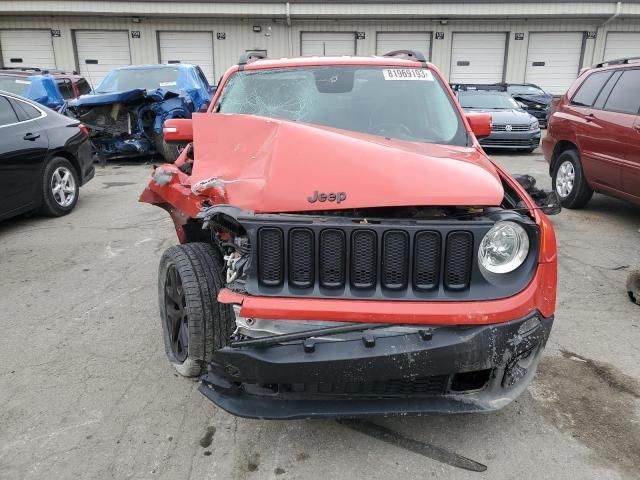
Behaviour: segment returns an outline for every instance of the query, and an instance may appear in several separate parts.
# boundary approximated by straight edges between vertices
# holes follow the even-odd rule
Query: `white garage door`
[[[125,31],[76,31],[75,36],[78,62],[81,74],[90,80],[95,87],[109,71],[117,67],[126,66],[131,64],[129,40],[129,32]]]
[[[3,67],[23,67],[46,68],[56,68],[56,65],[50,30],[4,30],[0,32],[0,44],[2,61]]]
[[[394,32],[379,32],[377,35],[377,55],[383,55],[389,52],[397,50],[417,50],[423,53],[427,61],[430,57],[431,34],[426,32],[422,33]]]
[[[632,57],[636,57],[640,56],[640,33],[630,32],[609,32],[606,38],[604,57],[604,61]]]
[[[159,36],[160,58],[162,63],[185,63],[199,65],[210,83],[214,83],[213,45],[213,37],[211,32],[159,32]]]
[[[450,81],[452,83],[493,83],[503,81],[503,76],[505,57],[506,33],[453,33]]]
[[[583,38],[583,33],[530,33],[525,78],[525,82],[536,84],[548,92],[556,95],[563,94],[577,77],[580,67]]]
[[[311,32],[303,32],[301,38],[301,55],[355,55],[355,33],[351,32],[333,32],[329,33]]]

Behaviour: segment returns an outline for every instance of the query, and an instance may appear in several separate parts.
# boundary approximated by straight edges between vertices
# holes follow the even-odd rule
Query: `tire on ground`
[[[235,317],[231,306],[218,303],[216,299],[219,291],[224,285],[223,278],[223,261],[219,253],[208,243],[189,243],[168,248],[161,257],[159,271],[159,303],[165,351],[169,360],[180,374],[187,377],[198,376],[206,370],[206,365],[215,351],[227,345],[235,328]],[[182,361],[176,358],[171,343],[170,333],[168,329],[166,292],[167,272],[173,265],[181,278],[184,295],[183,305],[187,316],[188,332],[187,358]]]
[[[62,157],[53,157],[45,166],[41,184],[42,194],[42,204],[40,208],[40,213],[45,216],[54,217],[59,217],[70,213],[76,206],[79,196],[79,181],[77,172],[69,160]],[[62,171],[69,172],[72,178],[73,190],[73,201],[68,205],[60,205],[56,200],[53,189],[54,175],[58,171]]]
[[[575,149],[570,149],[562,152],[558,157],[555,163],[552,176],[552,184],[553,188],[557,193],[557,188],[556,184],[559,171],[562,164],[569,160],[573,166],[575,174],[573,187],[570,193],[565,197],[560,197],[562,206],[567,208],[574,209],[582,208],[587,205],[593,195],[593,191],[586,182],[581,163],[579,154]]]
[[[174,143],[167,143],[161,135],[157,135],[155,139],[155,147],[158,154],[161,155],[166,163],[175,163],[180,154],[183,145],[178,144]]]

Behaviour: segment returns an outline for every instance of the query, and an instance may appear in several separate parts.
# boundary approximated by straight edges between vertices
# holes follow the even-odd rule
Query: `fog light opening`
[[[482,370],[460,373],[455,374],[452,381],[450,390],[457,393],[481,390],[485,387],[488,382],[491,375],[491,369],[485,369],[487,370]]]

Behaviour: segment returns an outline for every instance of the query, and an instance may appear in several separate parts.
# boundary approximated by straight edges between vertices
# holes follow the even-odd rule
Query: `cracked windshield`
[[[221,98],[215,108],[216,112],[225,113],[248,114],[307,123],[409,141],[461,145],[466,145],[466,136],[460,119],[442,85],[430,70],[376,67],[330,66],[236,72],[230,79]]]

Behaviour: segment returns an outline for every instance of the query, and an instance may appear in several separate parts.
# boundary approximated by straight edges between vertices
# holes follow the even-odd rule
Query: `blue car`
[[[132,66],[117,68],[108,73],[89,95],[84,95],[68,103],[65,113],[78,119],[89,128],[93,145],[99,160],[103,162],[110,159],[160,154],[167,162],[174,162],[179,153],[179,147],[166,144],[162,137],[162,128],[165,120],[172,118],[191,118],[192,113],[206,109],[215,91],[198,66],[186,64]]]
[[[58,112],[66,102],[56,83],[56,79],[50,74],[33,69],[35,70],[0,70],[0,90],[15,94],[27,98]]]

